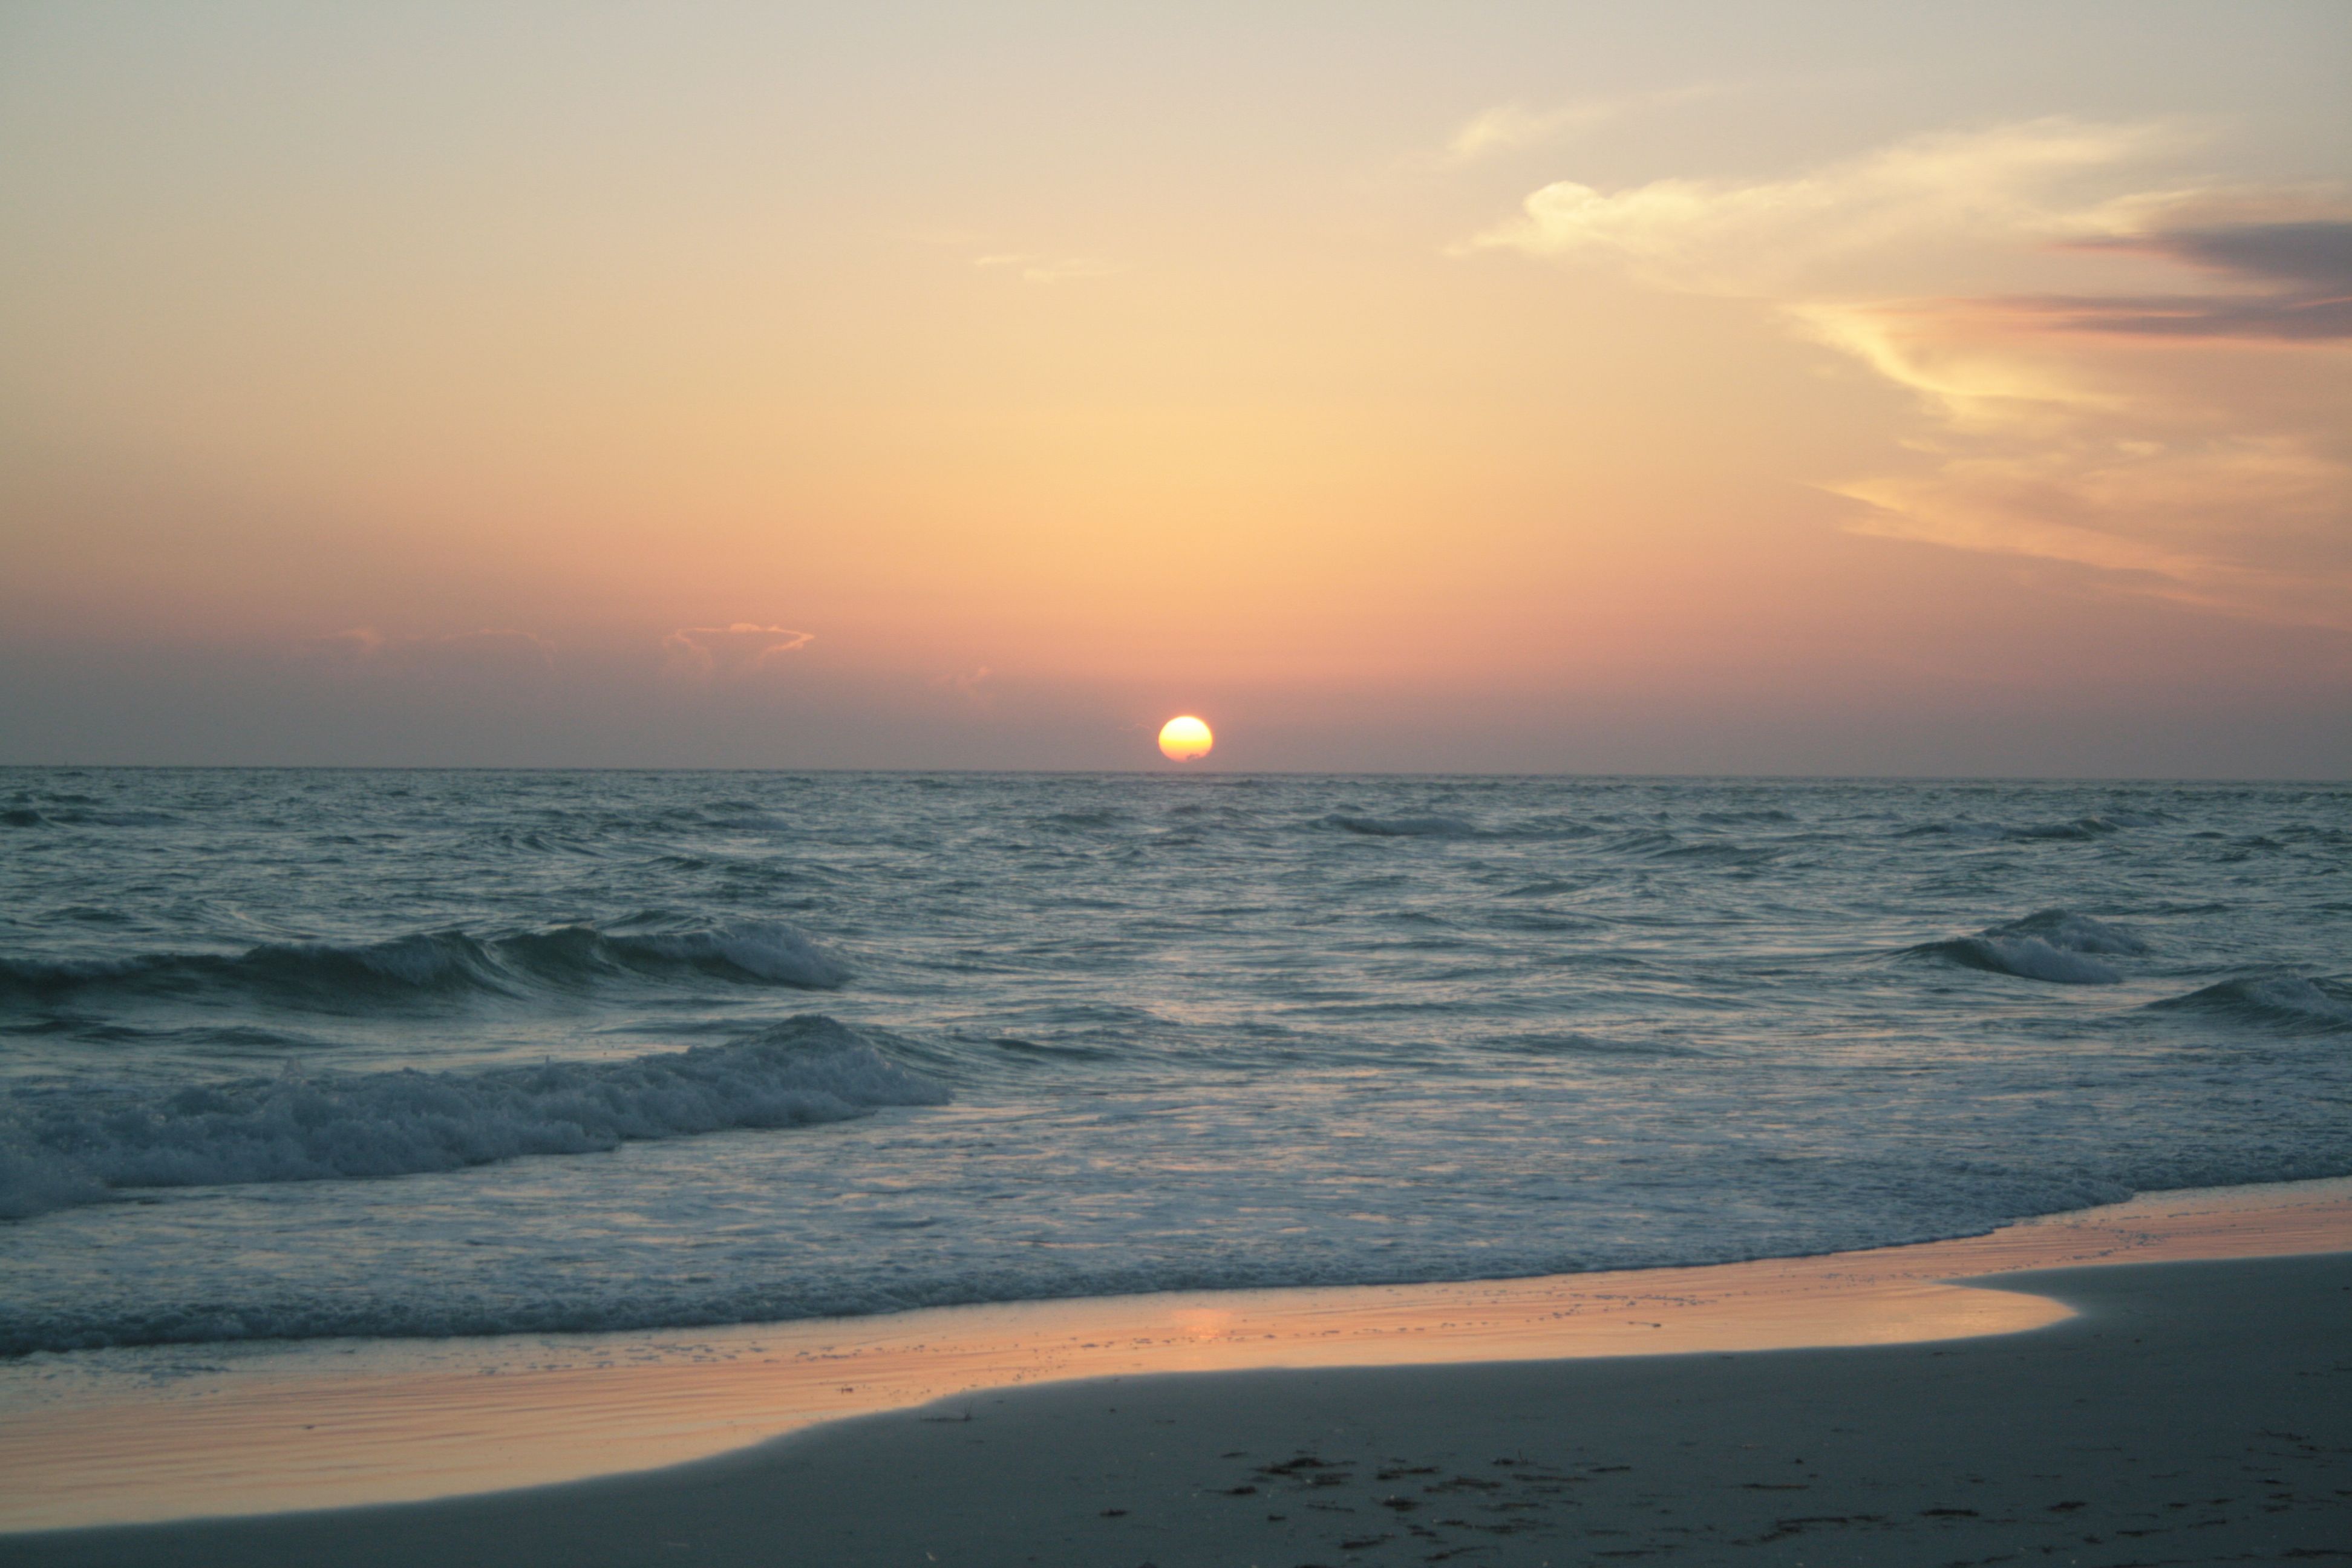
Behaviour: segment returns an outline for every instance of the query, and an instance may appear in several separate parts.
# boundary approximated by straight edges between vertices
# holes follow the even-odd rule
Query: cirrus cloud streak
[[[1519,215],[1456,247],[1611,265],[1653,289],[1752,300],[1915,396],[1922,416],[1884,471],[1822,487],[1860,504],[1853,531],[2068,563],[2120,589],[2269,619],[2352,628],[2352,211],[2335,192],[2229,187],[2159,176],[2155,165],[2189,144],[2169,127],[2044,121],[1920,138],[1781,180],[1746,184],[1670,178],[1615,192],[1559,181],[1530,194]]]

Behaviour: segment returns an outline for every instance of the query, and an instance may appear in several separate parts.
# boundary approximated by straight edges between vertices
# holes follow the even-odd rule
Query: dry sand
[[[1830,1563],[2352,1562],[2352,1255],[2129,1265],[2005,1275],[1952,1295],[2018,1309],[1977,1315],[2021,1332],[1855,1346],[1107,1377],[961,1395],[930,1406],[844,1420],[697,1464],[589,1482],[420,1504],[0,1538],[0,1562],[33,1563],[1076,1563],[1113,1565],[1623,1562]],[[2168,1200],[2211,1252],[2343,1247],[2340,1183],[2259,1202]],[[1655,1323],[1742,1298],[1719,1269],[1643,1298],[1623,1296],[1583,1327],[1624,1341],[1636,1299]],[[1907,1299],[1934,1317],[1949,1303],[1874,1272],[1920,1248],[1811,1260],[1888,1312]],[[2043,1227],[2017,1227],[2025,1258],[2054,1250]],[[1444,1336],[1387,1336],[1425,1359]],[[2021,1257],[1984,1237],[1978,1260]]]

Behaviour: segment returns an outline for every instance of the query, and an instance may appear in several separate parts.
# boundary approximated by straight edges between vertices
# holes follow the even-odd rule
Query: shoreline
[[[2143,1194],[2125,1204],[2029,1220],[1975,1237],[1812,1258],[1447,1285],[1319,1288],[1019,1303],[662,1335],[299,1347],[180,1347],[176,1352],[77,1352],[0,1369],[0,1533],[413,1502],[567,1483],[615,1486],[667,1467],[731,1463],[809,1428],[1024,1387],[1160,1374],[1630,1360],[1969,1341],[2058,1325],[2073,1314],[2060,1300],[1997,1284],[1947,1284],[2033,1270],[2352,1251],[2352,1177],[2325,1181]]]
[[[2042,1270],[2007,1278],[2003,1288],[2063,1300],[2073,1315],[2037,1332],[1914,1344],[1465,1364],[1324,1368],[1092,1379],[839,1422],[713,1460],[637,1475],[436,1502],[9,1537],[5,1556],[25,1568],[290,1568],[296,1564],[625,1568],[667,1561],[717,1564],[1224,1564],[1583,1563],[1622,1560],[1905,1568],[2024,1560],[2108,1568],[2244,1562],[2352,1562],[2352,1254]]]

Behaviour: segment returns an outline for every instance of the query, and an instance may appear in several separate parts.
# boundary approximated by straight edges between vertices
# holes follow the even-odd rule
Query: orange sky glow
[[[2332,4],[1917,7],[1668,5],[1602,16],[1549,5],[1112,8],[892,4],[859,7],[10,6],[0,30],[0,761],[1143,767],[1170,713],[1210,716],[1217,767],[2345,776],[2352,746],[2352,11]]]

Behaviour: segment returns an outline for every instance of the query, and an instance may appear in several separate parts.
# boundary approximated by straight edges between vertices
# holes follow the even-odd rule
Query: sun
[[[1209,726],[1198,717],[1184,715],[1169,720],[1160,731],[1159,745],[1164,755],[1175,762],[1190,762],[1207,755],[1213,746],[1213,736]]]

